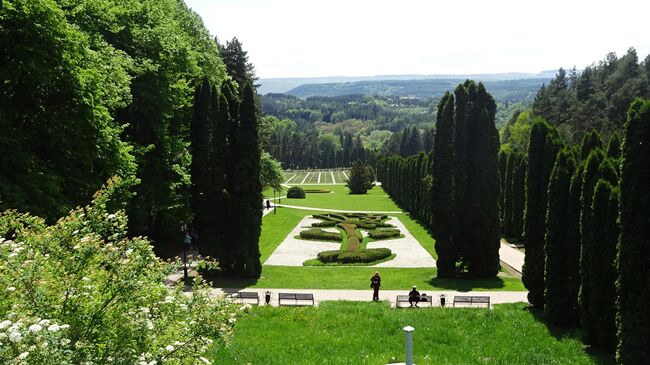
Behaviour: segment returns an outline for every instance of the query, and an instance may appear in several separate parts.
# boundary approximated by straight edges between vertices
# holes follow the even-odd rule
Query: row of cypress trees
[[[457,274],[457,263],[473,277],[495,277],[499,269],[499,258],[498,253],[500,236],[499,203],[500,189],[497,163],[499,147],[498,133],[494,124],[496,106],[494,100],[481,83],[477,84],[469,80],[455,88],[454,94],[446,93],[439,104],[433,151],[427,155],[423,153],[407,158],[392,156],[379,159],[378,174],[386,191],[403,207],[429,228],[436,241],[438,277],[451,277]]]
[[[611,351],[618,347],[617,356],[619,363],[630,364],[642,363],[647,360],[650,337],[650,317],[646,308],[650,286],[650,224],[650,166],[647,162],[650,157],[650,101],[636,100],[629,109],[623,148],[615,133],[605,148],[597,132],[593,131],[585,136],[580,146],[566,146],[556,130],[543,121],[537,122],[532,126],[528,151],[523,164],[527,164],[526,179],[526,205],[524,231],[526,253],[522,279],[529,291],[529,301],[533,306],[543,310],[548,321],[557,325],[581,325],[585,342],[599,348]],[[514,192],[519,187],[514,178],[519,157],[517,152],[506,152],[501,155],[500,174],[505,178],[502,182],[502,219],[504,223],[504,235],[513,237],[513,206],[517,204]]]
[[[218,259],[223,273],[232,276],[257,278],[261,273],[260,253],[258,243],[261,230],[261,208],[260,155],[258,125],[258,119],[255,103],[255,93],[250,83],[246,80],[238,96],[235,85],[226,80],[218,87],[212,84],[206,79],[196,93],[195,104],[190,133],[192,158],[191,169],[191,205],[195,213],[194,228],[199,236],[203,252]]]

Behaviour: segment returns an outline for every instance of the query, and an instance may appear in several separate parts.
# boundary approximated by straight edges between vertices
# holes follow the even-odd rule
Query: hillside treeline
[[[539,90],[532,107],[535,114],[544,118],[552,125],[556,127],[569,143],[578,143],[585,134],[594,129],[599,130],[602,135],[607,136],[614,132],[622,134],[627,112],[630,104],[635,97],[650,97],[650,54],[641,63],[635,49],[630,48],[625,55],[619,57],[614,53],[610,53],[602,60],[587,67],[579,73],[574,70],[567,71],[561,68],[555,78]]]

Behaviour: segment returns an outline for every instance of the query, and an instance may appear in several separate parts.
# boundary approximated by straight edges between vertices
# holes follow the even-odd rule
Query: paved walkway
[[[522,273],[524,261],[524,253],[516,249],[511,247],[506,243],[502,239],[499,251],[500,259],[502,261],[512,268],[520,273]]]
[[[323,208],[304,207],[300,206],[296,206],[281,204],[277,204],[278,207],[306,210],[321,211],[331,212],[350,213],[365,213],[388,214],[399,214],[404,213],[401,211],[375,211],[353,210],[327,209]]]
[[[264,301],[264,293],[269,290],[272,294],[270,305],[274,306],[278,306],[277,294],[281,292],[284,293],[312,293],[317,306],[320,302],[327,301],[345,300],[348,301],[371,301],[372,297],[372,290],[341,290],[307,289],[249,288],[245,289],[227,288],[216,288],[212,290],[212,295],[227,295],[235,293],[238,291],[257,292],[260,297],[261,305]],[[476,291],[462,292],[449,290],[441,291],[437,291],[421,290],[425,293],[434,297],[434,306],[440,306],[439,298],[442,293],[446,296],[447,306],[452,307],[453,297],[457,295],[469,295],[490,296],[490,300],[491,304],[527,302],[527,292],[523,291]],[[390,303],[391,307],[395,307],[396,295],[407,295],[409,290],[380,290],[379,296],[381,300],[386,300]]]

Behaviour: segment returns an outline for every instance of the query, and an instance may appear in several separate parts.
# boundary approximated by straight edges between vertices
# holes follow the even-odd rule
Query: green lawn
[[[496,305],[493,310],[436,308],[414,310],[389,308],[386,303],[350,302],[324,302],[318,307],[287,308],[265,307],[254,308],[236,322],[234,336],[227,346],[216,347],[208,354],[215,364],[383,364],[390,362],[404,361],[404,336],[401,328],[407,325],[414,326],[414,359],[417,364],[602,364],[613,363],[611,357],[590,358],[574,331],[561,332],[540,322],[525,304]]]
[[[223,278],[215,279],[214,283],[215,287],[238,288],[285,288],[308,289],[348,289],[369,290],[369,280],[375,271],[380,271],[382,278],[382,289],[389,290],[406,290],[416,284],[420,290],[457,290],[461,291],[486,290],[525,291],[521,280],[514,278],[470,279],[440,279],[435,277],[437,272],[435,268],[424,269],[420,268],[386,268],[330,266],[306,266],[302,267],[270,266],[265,265],[260,279],[231,279]]]
[[[306,194],[306,199],[292,199],[286,198],[282,199],[282,204],[305,207],[309,207],[329,209],[337,209],[355,211],[402,211],[388,196],[386,192],[379,186],[374,187],[366,195],[353,195],[348,193],[349,190],[344,185],[318,185],[317,188],[322,189],[332,190],[332,193],[322,194],[324,193],[310,194]],[[272,197],[272,190],[269,195],[265,195],[265,197]],[[315,186],[302,186],[304,188],[317,187]],[[269,194],[269,192],[264,193]]]

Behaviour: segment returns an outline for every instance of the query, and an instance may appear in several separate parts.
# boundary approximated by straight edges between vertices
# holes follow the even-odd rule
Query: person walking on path
[[[378,272],[375,272],[374,276],[372,276],[370,280],[371,284],[370,287],[373,288],[373,301],[379,301],[379,289],[381,284],[381,280],[380,276]]]
[[[266,207],[267,211],[269,209],[271,209],[270,199],[269,201],[267,198],[266,203]]]
[[[420,300],[420,293],[416,290],[416,286],[414,285],[409,293],[409,303],[412,308],[415,304],[415,307],[418,307],[418,303]]]

